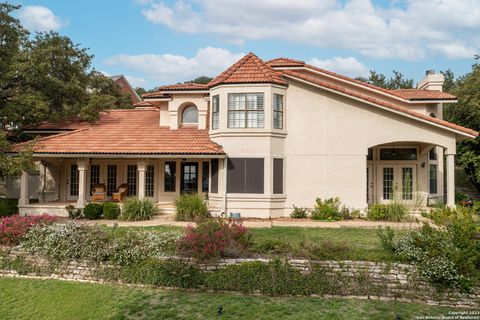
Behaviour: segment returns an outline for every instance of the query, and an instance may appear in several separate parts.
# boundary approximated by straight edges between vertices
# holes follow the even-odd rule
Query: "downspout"
[[[224,217],[228,217],[227,210],[227,171],[228,161],[228,157],[227,155],[224,159],[223,172],[224,183],[223,184],[224,188],[223,197],[223,211]]]

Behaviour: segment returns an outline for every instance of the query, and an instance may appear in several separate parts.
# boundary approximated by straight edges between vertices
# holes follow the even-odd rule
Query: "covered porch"
[[[199,193],[208,198],[213,183],[213,188],[218,188],[218,176],[219,164],[224,156],[214,155],[203,156],[199,155],[191,156],[179,156],[145,157],[139,158],[129,157],[125,158],[115,157],[39,157],[37,163],[37,172],[23,172],[17,184],[19,203],[19,214],[24,215],[33,215],[45,213],[60,216],[67,216],[66,205],[72,205],[78,208],[83,208],[88,202],[92,202],[95,186],[104,185],[104,201],[114,201],[112,195],[118,191],[119,186],[126,187],[125,196],[134,196],[140,198],[148,197],[157,202],[162,213],[174,213],[174,201],[181,193]],[[210,206],[211,211],[222,209]]]

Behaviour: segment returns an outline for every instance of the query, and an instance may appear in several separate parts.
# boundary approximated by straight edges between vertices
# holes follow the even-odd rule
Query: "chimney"
[[[444,76],[440,73],[436,74],[434,70],[431,69],[426,71],[426,75],[417,85],[418,89],[443,91]]]

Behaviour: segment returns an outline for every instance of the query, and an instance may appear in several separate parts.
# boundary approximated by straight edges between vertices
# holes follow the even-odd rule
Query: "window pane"
[[[228,158],[227,179],[227,192],[232,193],[264,193],[264,158]]]
[[[373,148],[369,148],[368,151],[367,160],[373,160]]]
[[[78,165],[74,164],[72,164],[70,170],[71,170],[70,175],[70,195],[73,196],[78,196],[79,194],[79,178]]]
[[[167,192],[175,192],[176,184],[176,162],[170,161],[172,162],[165,162],[164,171],[164,191]]]
[[[273,193],[276,194],[282,194],[283,192],[283,159],[274,159],[273,162]]]
[[[218,129],[219,127],[219,95],[216,95],[212,97],[212,129]]]
[[[135,165],[128,165],[127,168],[127,182],[128,190],[127,192],[128,196],[134,196],[136,195],[137,185],[137,166]]]
[[[393,183],[394,177],[393,168],[383,168],[383,199],[386,200],[392,200],[393,198]]]
[[[397,149],[391,148],[381,148],[380,151],[380,160],[417,160],[417,150],[414,148],[401,148]]]
[[[145,196],[148,197],[154,197],[154,182],[155,172],[154,167],[153,165],[149,165],[146,167],[145,178]]]
[[[107,195],[111,197],[112,193],[116,191],[117,185],[117,166],[115,165],[108,165],[107,168]]]
[[[405,200],[412,200],[413,198],[413,168],[402,168],[402,199]]]
[[[264,127],[264,95],[260,93],[250,94],[228,94],[228,128],[260,128]]]
[[[202,164],[202,192],[208,192],[209,190],[209,162],[204,161]]]
[[[431,149],[429,153],[429,159],[432,160],[437,160],[437,151],[435,147]]]
[[[283,95],[278,94],[274,94],[273,110],[274,118],[274,128],[277,129],[283,129]]]
[[[100,183],[100,166],[98,165],[91,165],[90,168],[90,195],[92,195],[94,190],[94,185]]]
[[[213,193],[218,193],[218,176],[219,160],[217,159],[211,159],[211,188],[210,192]]]
[[[194,106],[190,106],[186,108],[185,108],[182,115],[182,123],[189,124],[199,123],[198,122],[198,111],[196,107]]]
[[[430,164],[429,169],[429,193],[432,194],[436,194],[438,193],[437,182],[438,184],[437,177],[437,165],[435,164]]]

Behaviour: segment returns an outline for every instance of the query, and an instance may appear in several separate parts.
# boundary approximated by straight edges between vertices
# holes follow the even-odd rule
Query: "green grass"
[[[379,261],[388,261],[392,258],[382,250],[379,239],[377,235],[377,229],[357,228],[316,228],[294,227],[275,227],[271,228],[250,228],[251,235],[251,255],[257,256],[277,256],[326,260],[356,260]],[[183,228],[164,226],[155,226],[153,227],[138,227],[130,229],[157,231],[180,230]],[[114,232],[114,236],[120,236],[126,233],[129,228],[119,227]],[[113,230],[109,227],[102,227],[106,230]]]
[[[394,319],[397,313],[404,319],[414,319],[418,316],[447,315],[452,308],[439,307],[417,304],[393,302],[384,302],[347,299],[333,299],[290,297],[265,297],[229,294],[196,293],[180,291],[168,291],[140,288],[134,288],[116,285],[108,285],[66,282],[55,280],[43,280],[0,278],[0,320],[43,319],[49,320],[58,319],[173,319],[330,319],[373,319]],[[224,313],[222,317],[217,316],[218,305],[224,306]]]

